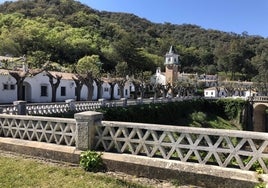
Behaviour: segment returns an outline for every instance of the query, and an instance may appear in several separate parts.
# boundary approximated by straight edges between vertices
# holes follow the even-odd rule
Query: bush
[[[184,101],[168,103],[156,104],[153,103],[149,104],[140,105],[123,107],[109,108],[103,108],[99,110],[104,114],[104,120],[111,121],[122,121],[131,122],[148,123],[152,123],[172,125],[182,125],[186,126],[191,124],[193,121],[200,125],[204,127],[211,127],[209,121],[213,118],[219,117],[225,120],[231,120],[238,119],[239,124],[239,118],[242,111],[245,106],[245,101],[239,100],[225,99],[213,100],[197,99],[199,100]],[[218,119],[215,123],[219,123]],[[219,124],[218,127],[222,127]],[[223,126],[226,127],[226,125]]]
[[[205,113],[203,112],[195,112],[191,114],[191,116],[192,120],[202,124],[203,123],[205,122],[207,117]]]
[[[101,170],[102,168],[103,170],[103,162],[101,156],[103,154],[88,150],[81,153],[80,158],[80,165],[84,170],[92,172],[96,172]]]

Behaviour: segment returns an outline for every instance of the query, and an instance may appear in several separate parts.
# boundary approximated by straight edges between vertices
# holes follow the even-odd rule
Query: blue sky
[[[250,35],[259,35],[268,38],[268,0],[79,0],[80,2],[100,11],[105,10],[105,11],[118,12],[132,13],[142,18],[145,18],[156,23],[161,23],[168,22],[174,24],[194,24],[206,29],[214,29],[229,32],[234,32],[240,34],[245,31]],[[0,0],[1,4],[5,0]]]

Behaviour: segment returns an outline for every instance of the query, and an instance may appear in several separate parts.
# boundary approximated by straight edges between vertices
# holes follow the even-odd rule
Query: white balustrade
[[[75,146],[76,142],[76,122],[74,119],[60,118],[43,117],[29,116],[24,116],[12,115],[0,114],[0,136],[4,137],[8,137],[33,141],[45,142],[50,143],[54,143],[60,145]]]
[[[268,96],[256,96],[252,97],[252,100],[255,102],[268,102]]]
[[[121,153],[129,153],[135,155],[144,155],[150,157],[158,157],[166,159],[183,161],[184,162],[194,162],[209,165],[215,165],[223,167],[239,168],[245,170],[252,170],[253,167],[258,167],[264,170],[265,173],[268,173],[267,164],[268,166],[268,134],[266,133],[242,131],[197,128],[149,124],[130,123],[122,122],[110,122],[104,121],[96,127],[96,134],[95,138],[96,142],[95,149]]]
[[[97,112],[82,112],[75,115],[75,119],[44,117],[0,114],[0,136],[35,141],[59,144],[78,147],[86,149],[92,149],[100,151],[105,151],[123,153],[168,159],[169,160],[178,160],[184,162],[193,162],[205,165],[214,165],[245,170],[256,170],[257,167],[268,173],[267,164],[268,166],[268,133],[243,131],[214,129],[164,125],[122,122],[101,121],[102,114]]]

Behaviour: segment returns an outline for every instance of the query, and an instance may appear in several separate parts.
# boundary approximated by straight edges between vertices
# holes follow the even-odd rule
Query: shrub
[[[148,123],[152,123],[174,125],[190,125],[193,121],[202,126],[207,127],[212,127],[208,121],[215,117],[215,118],[219,117],[228,121],[233,120],[239,120],[236,122],[240,123],[240,115],[245,106],[245,101],[239,100],[226,99],[214,100],[199,99],[195,100],[167,103],[155,103],[132,106],[123,107],[107,108],[108,107],[97,110],[104,113],[104,120],[111,121],[124,121],[131,122]],[[218,121],[214,122],[218,124]],[[221,128],[221,125],[217,126]]]
[[[195,121],[202,124],[203,123],[205,122],[207,117],[205,113],[201,112],[195,112],[191,114],[191,119],[192,117],[193,121]]]
[[[100,171],[103,167],[103,162],[101,156],[103,154],[97,152],[88,150],[89,151],[83,151],[80,156],[80,165],[83,169],[87,171],[94,172]]]

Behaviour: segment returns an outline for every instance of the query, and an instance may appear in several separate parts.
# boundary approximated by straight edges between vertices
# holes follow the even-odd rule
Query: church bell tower
[[[177,81],[178,75],[179,59],[179,55],[175,53],[173,46],[171,46],[169,51],[165,56],[165,64],[164,62],[165,68],[166,84],[170,84],[172,85]]]

